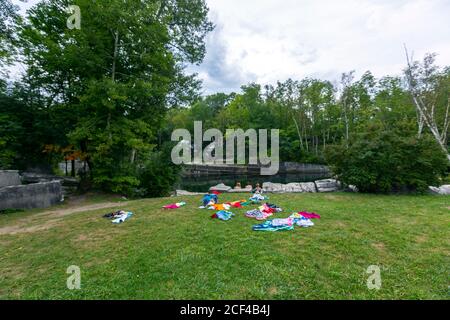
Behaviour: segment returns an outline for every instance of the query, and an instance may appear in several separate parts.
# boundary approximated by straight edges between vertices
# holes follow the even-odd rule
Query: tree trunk
[[[130,162],[133,164],[135,161],[136,154],[136,150],[134,147],[131,152]]]
[[[111,74],[111,78],[113,82],[115,82],[116,68],[116,63],[118,52],[119,37],[119,33],[117,29],[114,33],[114,48],[112,65]],[[108,111],[107,122],[107,129],[109,136],[109,140],[111,141],[112,140],[111,125],[111,110]]]
[[[75,177],[75,160],[71,160],[71,176],[74,177]]]
[[[439,131],[434,111],[435,107],[434,103],[431,106],[431,111],[429,104],[427,109],[426,103],[422,99],[419,92],[417,92],[415,84],[416,82],[413,75],[411,63],[409,55],[407,50],[405,46],[406,57],[408,68],[407,67],[406,75],[408,87],[418,114],[420,118],[419,123],[423,121],[422,127],[424,124],[429,128],[433,136],[446,156],[450,163],[450,155],[446,143],[447,137],[448,121],[448,114],[450,102],[447,107],[446,114],[446,118],[444,122],[444,129],[442,133]]]
[[[292,112],[292,117],[295,124],[296,128],[300,143],[300,148],[302,151],[304,147],[303,146],[303,142],[302,135],[300,129],[300,128],[296,119],[295,115]]]

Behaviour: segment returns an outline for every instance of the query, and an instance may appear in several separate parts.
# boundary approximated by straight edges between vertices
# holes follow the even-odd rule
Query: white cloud
[[[437,61],[440,65],[450,65],[450,25],[448,21],[450,13],[450,0],[444,0],[246,0],[206,0],[210,9],[210,19],[218,26],[208,37],[206,58],[200,66],[188,68],[197,72],[204,81],[204,93],[238,91],[241,85],[254,81],[264,84],[282,81],[288,78],[300,79],[307,76],[331,80],[337,80],[342,72],[353,70],[359,75],[368,70],[372,71],[377,77],[389,74],[400,74],[405,62],[403,47],[404,42],[415,54],[415,58],[420,59],[426,52],[435,52],[439,54]],[[17,0],[12,0],[17,4],[22,4],[23,9],[28,8],[39,0],[30,0],[25,5]]]
[[[415,51],[415,57],[420,58],[427,52],[435,52],[439,54],[438,63],[442,65],[450,65],[450,46],[448,17],[450,13],[450,2],[446,0],[399,0],[395,1],[381,0],[318,0],[312,1],[300,0],[254,0],[207,0],[211,13],[211,18],[218,27],[209,37],[205,63],[196,69],[204,80],[206,92],[238,90],[240,85],[250,81],[256,81],[263,84],[271,83],[291,77],[297,79],[310,76],[332,80],[338,79],[340,74],[354,69],[359,75],[369,69],[377,76],[400,73],[405,63],[403,44]],[[210,72],[211,61],[215,61],[216,46],[221,48],[222,73]],[[227,75],[240,74],[233,82]],[[222,74],[226,78],[222,82]]]

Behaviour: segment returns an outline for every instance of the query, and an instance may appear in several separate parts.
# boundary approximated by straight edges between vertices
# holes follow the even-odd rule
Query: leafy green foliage
[[[141,185],[139,170],[158,154],[161,145],[157,139],[161,124],[168,106],[182,105],[197,97],[199,82],[194,75],[185,74],[186,62],[200,63],[205,55],[205,36],[213,28],[207,17],[208,10],[204,0],[187,1],[183,0],[148,1],[132,0],[128,1],[46,0],[39,3],[28,12],[28,19],[21,24],[20,41],[25,61],[28,65],[27,78],[33,87],[38,87],[48,106],[47,112],[51,114],[55,110],[65,110],[64,116],[58,119],[66,128],[59,127],[61,135],[68,139],[61,144],[73,144],[79,149],[90,170],[89,178],[96,186],[109,191],[131,194]],[[68,4],[80,6],[81,18],[81,29],[70,30],[66,25]]]
[[[168,147],[172,144],[168,144],[164,146],[163,150],[155,153],[144,163],[142,168],[138,172],[140,180],[140,184],[136,195],[147,197],[159,197],[168,195],[179,178],[180,167],[173,164],[170,158],[170,148]]]
[[[0,76],[5,76],[4,67],[5,64],[10,64],[12,56],[15,50],[14,46],[13,46],[15,39],[14,33],[16,20],[18,19],[17,11],[17,7],[12,4],[10,0],[0,0]],[[0,78],[0,85],[2,81]]]
[[[333,171],[341,181],[349,185],[355,185],[362,192],[416,191],[421,192],[425,191],[429,185],[433,185],[439,182],[439,178],[446,173],[448,163],[444,154],[428,135],[419,139],[408,130],[402,131],[400,129],[388,130],[379,125],[372,125],[364,132],[353,136],[349,145],[343,144],[329,148],[327,154],[327,160]]]
[[[200,64],[205,54],[205,37],[212,28],[205,0],[122,1],[62,0],[42,0],[27,13],[26,19],[20,18],[10,0],[0,0],[0,64],[13,61],[18,51],[27,73],[19,83],[13,85],[0,78],[0,166],[6,168],[20,168],[41,163],[53,165],[64,159],[65,154],[42,150],[71,150],[87,163],[90,172],[83,175],[83,185],[126,194],[164,195],[177,170],[163,165],[167,152],[163,150],[164,141],[169,141],[173,129],[186,128],[192,132],[194,121],[202,121],[204,130],[211,128],[228,129],[280,129],[280,155],[282,161],[326,163],[324,153],[328,145],[355,145],[349,137],[364,137],[370,143],[371,136],[367,128],[377,122],[387,132],[403,132],[402,125],[408,126],[407,146],[399,145],[397,160],[405,157],[410,147],[423,152],[421,139],[416,141],[411,137],[425,133],[425,128],[417,128],[418,116],[404,81],[398,77],[375,78],[369,71],[356,80],[354,71],[343,74],[339,86],[327,81],[309,78],[296,81],[291,79],[264,87],[255,83],[243,85],[239,93],[218,93],[205,97],[199,97],[200,82],[195,74],[188,74],[186,67],[189,63]],[[430,148],[438,141],[444,151],[448,146],[449,121],[445,121],[447,113],[450,68],[439,69],[434,64],[434,55],[427,55],[423,64],[414,64],[413,70],[424,98],[432,109],[442,138],[429,142]],[[381,184],[373,189],[381,191],[399,188],[404,184],[410,188],[423,189],[423,181],[431,181],[426,171],[423,178],[410,176],[393,183],[363,172],[369,184],[378,179]],[[69,29],[66,24],[69,5],[78,5],[81,10],[81,29]],[[375,135],[373,143],[384,153],[397,142],[383,139]],[[157,174],[158,170],[167,172],[167,177]],[[427,168],[427,163],[415,163],[422,168]],[[387,163],[379,161],[381,168]]]
[[[392,130],[397,128],[399,121],[414,127],[416,114],[410,96],[404,87],[400,78],[390,77],[375,79],[370,72],[366,72],[359,80],[353,81],[353,73],[345,75],[344,87],[339,89],[330,82],[307,78],[300,81],[288,80],[275,86],[262,86],[252,83],[242,87],[240,93],[221,96],[217,94],[203,98],[189,108],[175,109],[170,111],[166,118],[167,130],[163,136],[169,139],[171,130],[175,128],[186,128],[192,132],[194,121],[202,121],[205,129],[218,128],[223,131],[229,128],[256,129],[280,129],[280,156],[283,161],[294,161],[312,163],[325,163],[324,151],[327,146],[347,140],[347,127],[349,136],[364,132],[369,124],[375,121]],[[210,102],[220,98],[219,107]]]

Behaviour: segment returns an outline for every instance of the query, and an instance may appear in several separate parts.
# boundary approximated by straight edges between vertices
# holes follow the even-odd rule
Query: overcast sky
[[[355,70],[358,76],[369,69],[378,77],[389,74],[394,75],[400,73],[405,63],[403,47],[404,42],[414,52],[415,58],[421,58],[426,52],[435,52],[439,54],[437,60],[440,65],[450,65],[450,0],[258,0],[207,0],[210,10],[210,18],[217,27],[208,37],[206,58],[201,65],[189,69],[197,72],[204,83],[204,93],[239,91],[240,85],[252,82],[271,84],[291,78],[300,79],[306,76],[336,81],[341,73]],[[27,6],[37,0],[29,0]],[[13,0],[16,4],[20,4],[20,0]]]

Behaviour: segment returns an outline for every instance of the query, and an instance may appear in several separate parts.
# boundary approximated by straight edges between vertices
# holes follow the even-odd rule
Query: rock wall
[[[272,193],[305,193],[303,192],[309,193],[313,193],[317,192],[316,187],[314,182],[302,183],[290,183],[286,184],[266,182],[264,183],[263,183],[262,187],[265,192]]]
[[[230,176],[237,175],[260,176],[261,170],[261,165],[212,165],[190,164],[185,166],[181,176],[186,177],[216,176],[219,177],[230,175]],[[323,165],[294,163],[292,162],[281,162],[280,165],[278,174],[291,174],[295,173],[314,174],[319,174],[322,176],[330,176],[330,172],[328,167]]]
[[[21,183],[21,179],[19,173],[19,171],[15,170],[0,170],[0,188],[1,188],[9,186],[20,185]]]
[[[328,192],[333,192],[338,191],[342,188],[340,182],[334,179],[327,179],[323,180],[318,180],[314,182],[300,183],[290,183],[286,184],[276,183],[272,183],[268,182],[264,183],[262,187],[265,192],[274,193],[310,193],[321,192],[319,193]]]
[[[63,200],[62,189],[60,181],[52,181],[50,182],[45,182],[33,184],[11,186],[0,188],[0,210],[11,209],[22,209],[45,208],[59,203]]]

